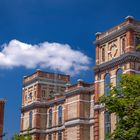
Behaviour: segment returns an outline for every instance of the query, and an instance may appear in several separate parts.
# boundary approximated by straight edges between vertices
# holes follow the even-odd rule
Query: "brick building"
[[[1,99],[0,100],[0,140],[2,140],[3,133],[4,121],[4,109],[5,101]]]
[[[95,40],[96,48],[96,64],[94,68],[95,76],[95,83],[94,87],[95,89],[94,96],[95,94],[94,105],[94,140],[102,140],[106,139],[105,137],[112,132],[115,127],[115,124],[117,119],[115,115],[114,114],[110,114],[106,111],[105,110],[103,105],[99,104],[99,97],[103,95],[109,96],[107,94],[109,90],[109,88],[105,85],[107,85],[111,82],[114,86],[117,86],[120,80],[120,74],[124,73],[135,74],[135,73],[140,74],[140,51],[137,51],[137,47],[140,43],[140,22],[135,20],[134,19],[133,17],[129,16],[127,17],[126,17],[124,22],[110,29],[103,33],[97,33],[96,36],[96,42]]]
[[[88,138],[93,137],[93,84],[88,84],[82,81],[83,80],[78,80],[77,84],[73,85],[69,85],[69,76],[51,73],[48,73],[38,70],[33,74],[24,78],[23,83],[23,92],[22,105],[21,128],[21,134],[26,134],[28,127],[32,135],[33,139],[38,140],[60,140],[65,139],[69,140],[73,139],[78,140],[85,140]]]
[[[95,41],[96,47],[96,63],[94,67],[95,78],[95,82],[91,84],[86,83],[79,79],[75,85],[70,85],[70,77],[66,75],[57,74],[44,72],[38,70],[33,74],[23,78],[22,110],[21,119],[21,134],[25,134],[28,127],[29,131],[33,138],[33,140],[106,140],[106,135],[111,133],[115,127],[116,120],[116,116],[114,114],[110,114],[104,109],[104,105],[99,104],[99,97],[105,94],[107,96],[107,91],[110,89],[105,86],[111,82],[115,86],[119,83],[120,79],[120,74],[124,73],[128,73],[132,74],[136,73],[140,73],[140,51],[137,51],[137,45],[140,44],[140,22],[135,20],[132,16],[127,16],[124,22],[102,33],[97,32]]]

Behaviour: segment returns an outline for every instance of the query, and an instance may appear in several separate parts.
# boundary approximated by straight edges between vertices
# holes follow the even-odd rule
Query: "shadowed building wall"
[[[0,100],[0,140],[2,140],[3,131],[4,121],[4,107],[5,101],[4,100]]]

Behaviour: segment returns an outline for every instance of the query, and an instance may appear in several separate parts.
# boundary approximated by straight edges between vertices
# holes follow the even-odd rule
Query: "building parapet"
[[[133,29],[137,31],[139,29],[140,31],[140,28],[137,27],[140,26],[140,21],[134,20],[135,19],[131,16],[128,16],[124,19],[126,19],[124,22],[110,29],[105,32],[101,33],[101,32],[96,33],[96,41],[93,43],[98,44],[102,43],[100,44],[107,42],[107,41],[112,39],[119,35],[120,34],[124,33],[127,29]]]
[[[58,74],[54,73],[44,72],[40,70],[37,70],[36,72],[31,75],[27,76],[24,76],[23,83],[24,84],[38,77],[46,78],[51,79],[61,80],[67,82],[70,80],[70,76],[68,75]]]
[[[79,91],[86,91],[90,92],[94,90],[94,83],[89,84],[84,82],[83,80],[79,79],[77,83],[78,84],[70,85],[66,86],[65,94],[66,96],[70,95],[70,96],[78,92],[79,94]]]
[[[60,96],[62,97],[57,97],[53,99],[47,101],[41,102],[43,101],[35,101],[32,103],[26,106],[23,106],[21,109],[22,112],[24,112],[37,108],[47,108],[54,105],[55,104],[60,104],[64,102],[65,100],[65,96]]]

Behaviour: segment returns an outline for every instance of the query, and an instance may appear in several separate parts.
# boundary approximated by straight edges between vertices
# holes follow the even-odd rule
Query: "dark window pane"
[[[29,114],[29,128],[32,128],[32,110]]]
[[[58,140],[62,140],[62,132],[58,132]]]
[[[53,126],[52,125],[52,109],[50,109],[49,112],[49,127]]]
[[[105,48],[103,46],[102,51],[102,62],[106,61],[105,60]]]
[[[48,140],[52,140],[52,135],[50,133],[48,136]]]
[[[59,106],[58,109],[58,124],[62,124],[62,106]]]
[[[106,140],[110,139],[108,138],[111,133],[111,117],[110,113],[106,111],[104,114],[104,121],[105,135],[105,140]]]
[[[104,92],[105,96],[109,96],[110,88],[110,75],[108,74],[106,74],[104,84]]]

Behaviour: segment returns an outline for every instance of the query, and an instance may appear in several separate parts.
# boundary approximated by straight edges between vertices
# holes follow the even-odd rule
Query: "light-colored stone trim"
[[[124,74],[128,72],[134,72],[138,74],[140,74],[140,71],[135,70],[131,69],[127,69],[129,70],[126,70],[123,72]]]

